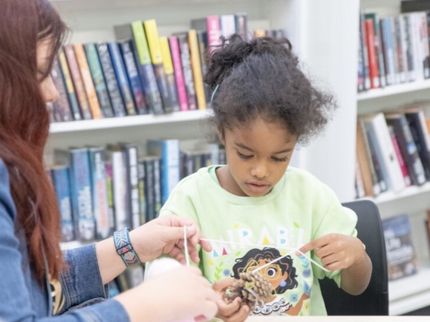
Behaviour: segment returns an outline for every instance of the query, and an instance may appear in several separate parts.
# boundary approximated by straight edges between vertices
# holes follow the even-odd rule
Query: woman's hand
[[[184,226],[187,226],[187,236],[188,252],[192,261],[196,263],[200,261],[196,247],[199,243],[206,252],[213,250],[209,242],[200,241],[202,235],[195,222],[188,218],[171,215],[163,215],[163,216],[153,220],[130,232],[130,239],[134,249],[143,263],[155,259],[164,254],[172,257],[182,263],[185,263],[185,257],[181,250],[184,248]]]
[[[118,295],[115,299],[121,303],[129,315],[131,322],[165,322],[185,319],[188,318],[197,318],[197,321],[207,321],[213,318],[217,311],[217,294],[213,290],[210,284],[201,274],[200,270],[194,267],[187,267],[183,266],[172,270],[166,273],[158,275],[143,283],[135,288]]]
[[[219,281],[213,284],[212,287],[218,294],[217,306],[218,304],[218,314],[215,316],[221,319],[225,322],[242,322],[246,320],[250,313],[250,308],[246,305],[241,306],[241,299],[237,298],[230,304],[225,303],[222,297],[228,287],[233,284],[234,280],[233,278],[227,278]]]
[[[301,247],[300,252],[305,253],[314,250],[316,256],[320,258],[322,263],[326,269],[333,271],[348,268],[357,262],[365,259],[367,255],[363,246],[363,244],[358,238],[341,234],[329,234],[310,242]]]

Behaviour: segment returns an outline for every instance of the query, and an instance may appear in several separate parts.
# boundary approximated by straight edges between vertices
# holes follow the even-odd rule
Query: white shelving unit
[[[429,244],[425,224],[425,211],[430,208],[430,182],[419,187],[415,186],[409,187],[399,192],[386,192],[373,199],[377,205],[383,218],[406,213],[410,214],[413,241],[419,265],[419,271],[416,275],[395,281],[389,282],[390,315],[397,315],[404,314],[430,305],[430,263]],[[430,80],[407,83],[357,94],[357,114],[364,114],[397,109],[403,105],[422,100],[430,100]],[[361,0],[360,6],[369,12],[378,12],[380,16],[389,15],[395,15],[400,13],[400,0]]]

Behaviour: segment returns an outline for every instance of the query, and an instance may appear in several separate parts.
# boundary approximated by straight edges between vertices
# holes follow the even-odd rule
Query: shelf
[[[420,194],[429,193],[430,191],[430,182],[428,182],[421,186],[410,186],[399,192],[395,192],[391,191],[385,192],[374,198],[362,198],[365,199],[371,200],[374,202],[378,205],[400,199],[415,196]]]
[[[416,275],[389,282],[390,315],[398,315],[413,311],[430,305],[430,266],[419,267],[419,271]]]
[[[66,122],[51,123],[50,134],[84,131],[88,131],[136,126],[173,123],[203,120],[211,114],[205,110],[195,110],[197,111],[176,112],[176,113],[161,115],[144,115],[124,117],[109,118],[93,120],[89,120]]]
[[[358,102],[372,99],[381,98],[394,95],[403,94],[405,93],[430,89],[430,80],[407,83],[396,85],[388,86],[384,88],[371,90],[357,94],[357,98]]]

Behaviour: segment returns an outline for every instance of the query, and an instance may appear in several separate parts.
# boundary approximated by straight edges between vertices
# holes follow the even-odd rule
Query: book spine
[[[359,28],[358,51],[358,63],[357,68],[358,66],[357,75],[357,92],[361,92],[365,90],[364,85],[364,66],[363,49],[362,34],[362,30],[363,29]],[[254,33],[254,38],[262,37],[262,36],[257,29]]]
[[[368,47],[367,49],[367,38],[365,20],[365,16],[363,11],[361,11],[360,14],[360,27],[362,38],[363,49],[364,77],[364,90],[369,90],[371,87],[370,77],[369,70]]]
[[[69,169],[65,167],[63,168],[53,169],[52,172],[54,186],[57,197],[61,218],[61,233],[63,242],[67,242],[71,241],[75,239],[75,233],[72,212],[71,200],[70,179]]]
[[[110,99],[108,94],[106,85],[104,77],[97,52],[96,45],[92,43],[90,44],[85,44],[84,46],[87,57],[88,63],[90,70],[94,83],[95,89],[98,99],[99,104],[103,115],[103,117],[113,117],[113,113]]]
[[[68,45],[64,47],[64,51],[67,59],[68,64],[73,81],[83,118],[83,119],[87,120],[88,119],[92,119],[91,113],[86,93],[82,79],[80,69],[77,62],[74,50],[73,45]]]
[[[384,42],[384,46],[385,50],[384,50],[386,62],[385,66],[386,68],[387,79],[387,83],[388,85],[392,85],[396,83],[395,69],[394,64],[394,60],[392,43],[391,36],[391,30],[390,21],[388,17],[381,20],[381,23],[383,27]]]
[[[137,164],[138,148],[134,145],[124,145],[124,151],[126,163],[127,189],[128,212],[130,215],[130,221],[132,225],[133,229],[138,228],[141,224],[140,220],[139,199],[138,173]]]
[[[169,113],[173,111],[174,108],[172,98],[169,90],[167,84],[164,68],[163,60],[156,21],[153,19],[144,22],[145,31],[147,36],[148,43],[151,56],[151,60],[154,67],[155,74],[158,86],[165,112]]]
[[[416,75],[415,68],[416,68],[414,60],[413,39],[411,33],[411,27],[410,16],[408,15],[403,15],[402,18],[403,22],[404,34],[406,45],[406,51],[407,73],[407,78],[408,82],[414,81],[416,77]]]
[[[366,195],[365,194],[363,179],[361,170],[357,159],[355,169],[355,187],[356,197],[357,199],[362,198]]]
[[[111,229],[111,224],[109,220],[109,210],[107,192],[106,175],[104,159],[104,148],[98,148],[96,149],[90,149],[89,152],[90,166],[92,177],[92,194],[94,214],[96,222],[97,238],[102,239],[108,238],[112,232]]]
[[[400,69],[398,56],[398,52],[397,47],[398,49],[397,40],[396,30],[395,23],[395,17],[388,17],[388,22],[390,26],[391,40],[391,44],[393,59],[394,68],[393,66],[395,81],[396,84],[400,83],[400,75],[401,71]]]
[[[379,70],[377,58],[376,56],[375,45],[374,29],[373,20],[369,19],[365,19],[365,24],[367,39],[368,58],[369,62],[369,70],[371,85],[372,89],[380,87]]]
[[[381,192],[380,180],[379,179],[375,169],[374,164],[372,157],[372,153],[370,148],[370,144],[368,140],[368,136],[365,125],[363,121],[364,120],[359,120],[359,124],[361,135],[362,133],[361,138],[362,138],[365,151],[365,155],[367,159],[367,162],[371,176],[373,187],[373,195],[376,196],[380,194]]]
[[[427,20],[427,13],[425,12],[419,12],[421,13],[417,13],[418,18],[417,16],[419,27],[420,33],[419,37],[420,41],[420,45],[422,52],[422,60],[424,72],[424,76],[425,80],[430,78],[429,45],[429,38]]]
[[[192,71],[191,67],[190,54],[187,36],[186,34],[178,35],[178,39],[180,48],[181,55],[181,59],[183,70],[185,84],[187,92],[188,110],[196,110],[197,108],[195,88],[194,83]]]
[[[399,73],[399,83],[403,83],[407,81],[407,73],[406,75],[407,70],[406,66],[404,63],[402,39],[402,37],[400,21],[401,20],[399,16],[395,16],[397,17],[393,17],[394,27],[395,27],[394,32],[395,30],[396,46],[397,62]]]
[[[162,160],[163,159],[159,158],[158,159],[154,159],[153,167],[154,173],[154,195],[155,211],[155,215],[157,216],[162,206],[162,189],[163,183],[161,173],[162,164]]]
[[[126,227],[130,227],[131,223],[129,219],[127,207],[127,186],[126,169],[124,157],[123,152],[119,151],[111,151],[112,156],[113,178],[113,185],[114,197],[116,229],[119,230]]]
[[[59,99],[53,103],[55,115],[55,119],[57,122],[72,121],[73,119],[69,105],[69,101],[68,100],[64,81],[59,62],[56,58],[53,63],[51,74],[52,79],[57,90],[59,94]]]
[[[170,50],[169,41],[167,37],[160,37],[160,44],[162,55],[164,70],[166,78],[167,86],[168,91],[172,101],[173,111],[176,112],[180,111],[176,86],[173,63]]]
[[[79,104],[75,91],[71,75],[70,74],[69,66],[68,66],[64,50],[60,50],[58,56],[58,57],[65,82],[68,96],[71,110],[73,115],[74,120],[81,120],[82,118],[79,106]]]
[[[112,232],[116,230],[115,223],[116,223],[115,214],[114,196],[113,185],[113,169],[112,162],[110,161],[105,163],[106,184],[107,194],[108,210],[108,214],[110,226],[110,231]]]
[[[430,156],[426,136],[427,135],[426,128],[422,128],[420,120],[418,113],[406,113],[405,115],[407,119],[410,130],[415,143],[423,166],[425,171],[426,176],[426,180],[430,180]]]
[[[114,116],[118,117],[125,116],[125,107],[123,102],[113,66],[108,47],[106,43],[97,43],[97,49],[101,66],[103,71],[106,82],[107,89],[111,102]]]
[[[71,166],[72,187],[73,215],[80,241],[91,241],[95,240],[95,221],[93,211],[90,175],[90,168],[87,149],[70,150],[71,158]]]
[[[155,187],[154,170],[154,160],[149,159],[145,161],[145,173],[146,175],[145,180],[145,184],[146,190],[145,188],[146,210],[146,221],[150,221],[156,217],[155,206],[155,192],[154,185]]]
[[[375,14],[373,20],[374,24],[375,44],[375,48],[378,61],[379,72],[380,80],[381,87],[385,87],[387,85],[384,61],[383,52],[381,41],[381,34],[379,26],[379,20],[378,18]]]
[[[236,33],[237,33],[241,36],[244,41],[247,41],[248,39],[248,18],[246,13],[237,13],[235,16],[235,27]]]
[[[416,67],[415,72],[416,70],[416,80],[424,80],[424,60],[423,53],[422,49],[420,45],[421,44],[420,37],[421,33],[420,28],[419,16],[415,13],[409,14],[411,27],[410,29],[412,38],[412,42],[414,54],[414,63]]]
[[[357,142],[356,146],[357,166],[359,167],[361,175],[363,186],[364,192],[365,190],[365,195],[373,197],[375,195],[374,192],[373,179],[372,181],[371,173],[369,168],[368,159],[366,155],[366,149],[363,140],[363,135],[361,127],[359,123],[357,125]]]
[[[226,38],[228,38],[236,32],[235,20],[235,16],[233,15],[222,15],[220,18],[221,31],[221,35]]]
[[[147,108],[144,95],[143,89],[138,72],[135,60],[131,41],[127,41],[119,44],[120,46],[128,75],[129,82],[133,93],[134,101],[136,107],[139,114],[147,114]],[[127,111],[129,115],[137,115],[134,108]]]
[[[404,180],[406,188],[407,187],[411,185],[411,179],[410,177],[406,166],[400,151],[399,145],[393,129],[390,125],[388,128],[390,133],[391,138],[395,153],[399,162],[399,164]]]
[[[137,167],[138,173],[138,177],[139,199],[139,205],[140,219],[140,223],[143,224],[147,222],[147,218],[146,207],[147,209],[145,193],[146,189],[145,183],[146,179],[145,166],[145,161],[141,159],[138,163]]]
[[[178,96],[179,105],[181,111],[188,111],[188,103],[187,94],[183,72],[180,49],[179,48],[178,37],[174,36],[169,37],[169,41],[171,52],[172,60],[174,68],[174,73],[175,77]]]
[[[125,105],[125,110],[130,111],[135,109],[132,92],[129,84],[124,64],[120,51],[118,43],[114,42],[110,42],[108,45],[109,51],[111,56],[114,69],[123,101]]]
[[[101,111],[101,110],[93,82],[88,64],[83,44],[75,44],[74,47],[75,53],[81,73],[84,86],[88,99],[93,119],[98,119],[103,117]]]
[[[202,110],[206,109],[206,101],[201,68],[200,55],[196,30],[191,29],[188,34],[190,50],[190,57],[193,74],[194,78],[195,90],[197,98],[198,106],[199,109]]]
[[[163,104],[155,75],[153,66],[152,66],[150,53],[143,25],[141,21],[136,21],[131,24],[134,40],[136,46],[137,56],[137,60],[139,64],[140,75],[141,75],[147,101],[150,108],[154,114],[164,114]]]
[[[207,65],[206,61],[207,51],[207,32],[202,31],[200,30],[196,30],[198,41],[199,51],[200,55],[201,69],[203,81],[204,81],[204,78],[207,73]],[[210,108],[210,103],[209,98],[211,97],[211,93],[210,88],[208,84],[204,83],[204,87],[206,100],[207,108]]]
[[[209,51],[212,52],[219,46],[221,45],[221,34],[220,17],[215,15],[211,16],[209,16],[205,19],[207,19],[207,23],[208,41]]]

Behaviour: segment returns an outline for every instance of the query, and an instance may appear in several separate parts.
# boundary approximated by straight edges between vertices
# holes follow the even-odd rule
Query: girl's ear
[[[225,146],[225,141],[224,132],[222,128],[220,127],[218,127],[217,130],[217,135],[221,143]]]

